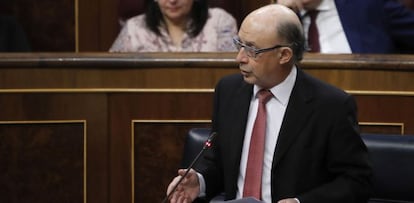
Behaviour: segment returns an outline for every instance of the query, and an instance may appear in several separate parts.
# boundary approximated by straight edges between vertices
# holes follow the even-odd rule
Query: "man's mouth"
[[[248,76],[251,72],[250,71],[240,70],[241,74],[246,76],[247,74]]]

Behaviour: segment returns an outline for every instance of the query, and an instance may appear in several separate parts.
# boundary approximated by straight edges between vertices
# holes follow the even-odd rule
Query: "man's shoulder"
[[[237,74],[232,74],[223,76],[219,81],[219,83],[229,84],[238,83],[238,84],[244,81],[243,78],[243,76],[239,73],[235,73]]]
[[[320,96],[326,97],[330,97],[343,98],[348,97],[348,93],[339,87],[315,77],[311,75],[304,72],[301,73],[303,73],[301,77],[303,81],[303,86],[308,87],[306,88],[311,88],[313,93]]]
[[[243,76],[239,73],[235,74],[227,75],[221,78],[216,85],[216,89],[221,89],[224,91],[233,91],[242,87],[246,85],[250,85],[244,81]]]

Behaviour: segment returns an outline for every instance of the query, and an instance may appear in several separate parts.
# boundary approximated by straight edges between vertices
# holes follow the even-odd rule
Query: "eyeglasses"
[[[265,52],[271,51],[272,50],[283,47],[291,47],[288,45],[276,45],[272,47],[268,48],[258,49],[254,47],[249,46],[243,43],[236,37],[234,37],[233,40],[233,42],[238,51],[240,51],[241,48],[244,48],[244,50],[247,56],[252,58],[256,58],[258,54]]]

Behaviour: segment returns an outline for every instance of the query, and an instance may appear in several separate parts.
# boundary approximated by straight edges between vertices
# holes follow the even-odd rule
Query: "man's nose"
[[[237,56],[236,57],[236,61],[239,63],[247,63],[248,61],[248,57],[244,49],[244,47],[241,47],[238,52]]]

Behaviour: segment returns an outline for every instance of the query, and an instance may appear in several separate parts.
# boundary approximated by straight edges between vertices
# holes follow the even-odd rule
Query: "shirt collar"
[[[295,65],[290,72],[286,79],[279,84],[271,88],[270,90],[274,96],[275,99],[282,104],[282,105],[287,106],[289,99],[295,83],[297,74],[297,69]],[[253,92],[255,97],[253,98],[257,98],[257,92],[262,89],[262,88],[254,84],[254,88]]]
[[[334,0],[322,0],[318,7],[315,8],[316,10],[321,11],[327,11],[335,8],[335,4]],[[300,12],[300,16],[304,17],[307,13],[307,10],[302,9]]]

